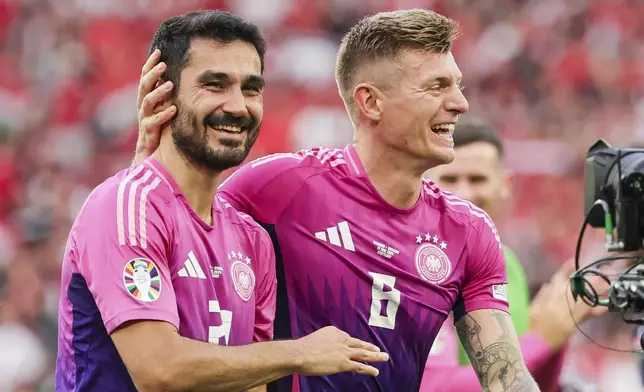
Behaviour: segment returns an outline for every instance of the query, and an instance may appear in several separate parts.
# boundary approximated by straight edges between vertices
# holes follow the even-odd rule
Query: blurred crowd
[[[461,22],[464,31],[453,52],[465,76],[465,91],[473,114],[482,115],[498,127],[507,144],[507,167],[516,173],[512,206],[499,225],[506,243],[517,252],[535,289],[564,261],[571,257],[583,214],[583,173],[585,152],[598,137],[620,147],[644,140],[644,0],[631,0],[306,0],[0,0],[0,392],[4,386],[27,385],[20,391],[53,390],[52,378],[61,257],[68,231],[84,199],[93,187],[130,163],[136,138],[136,95],[138,79],[154,31],[165,17],[199,8],[224,8],[261,26],[269,43],[266,65],[265,121],[252,157],[321,145],[342,146],[351,140],[351,125],[336,91],[333,68],[340,36],[362,15],[390,9],[420,7],[433,9]],[[581,335],[571,343],[571,360],[562,377],[582,390],[639,390],[638,384],[617,385],[624,380],[636,380],[638,362],[634,355],[613,353],[595,347]],[[589,324],[586,329],[607,344],[629,351],[633,347],[633,331],[613,316]],[[593,385],[612,385],[597,389]]]

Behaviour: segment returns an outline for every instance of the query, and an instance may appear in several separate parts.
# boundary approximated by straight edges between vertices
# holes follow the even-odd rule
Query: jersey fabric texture
[[[411,209],[400,209],[390,205],[381,197],[370,182],[352,145],[342,149],[319,148],[292,154],[280,154],[264,157],[242,167],[221,186],[220,193],[237,209],[250,215],[270,232],[276,250],[278,287],[278,300],[275,330],[275,338],[299,338],[325,326],[333,325],[358,338],[374,343],[391,356],[388,362],[378,365],[380,376],[372,377],[347,373],[324,377],[288,377],[269,385],[269,391],[418,391],[426,360],[435,337],[450,311],[458,317],[477,309],[496,309],[508,311],[507,299],[500,290],[507,282],[503,252],[498,234],[489,216],[472,204],[441,190],[430,180],[423,181],[421,196]]]
[[[94,189],[82,208],[70,232],[62,266],[62,287],[59,308],[59,332],[56,371],[56,391],[137,391],[110,337],[111,333],[126,322],[137,320],[155,320],[170,323],[186,338],[223,345],[239,345],[272,338],[276,283],[272,245],[269,234],[247,215],[238,212],[224,199],[216,197],[212,205],[213,225],[206,224],[190,207],[174,180],[158,161],[149,159],[141,164],[121,171]],[[148,358],[153,362],[163,358]]]

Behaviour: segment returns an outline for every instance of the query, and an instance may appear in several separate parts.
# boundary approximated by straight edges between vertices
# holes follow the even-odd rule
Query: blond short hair
[[[392,59],[398,56],[402,49],[418,49],[430,52],[443,54],[451,51],[454,40],[458,37],[460,30],[458,22],[433,11],[420,9],[413,9],[379,13],[365,18],[351,28],[342,39],[336,63],[336,80],[340,93],[346,104],[350,104],[352,91],[355,84],[355,76],[360,67],[368,63]]]

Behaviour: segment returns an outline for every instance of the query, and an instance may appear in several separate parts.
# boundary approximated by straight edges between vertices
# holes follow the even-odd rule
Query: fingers
[[[155,106],[153,112],[155,114],[159,113],[174,105],[173,104],[172,101],[168,100],[164,101],[163,101]]]
[[[350,354],[350,359],[354,361],[365,362],[385,362],[389,360],[389,355],[384,352],[377,352],[360,349],[354,349]]]
[[[137,107],[141,108],[144,99],[149,93],[153,91],[156,84],[163,75],[166,69],[166,63],[159,63],[147,73],[141,77],[139,85],[137,100]]]
[[[169,101],[173,85],[172,81],[167,81],[157,88],[153,90],[149,91],[146,88],[146,92],[139,107],[142,111],[144,117],[150,115],[155,112],[155,108],[160,102]],[[139,93],[141,93],[144,91],[142,88]]]
[[[160,58],[161,53],[159,49],[155,49],[151,55],[149,57],[144,65],[143,65],[141,73],[141,77],[142,77],[149,73],[152,68],[157,64]]]
[[[352,371],[359,374],[371,376],[376,377],[379,375],[379,370],[375,367],[358,362],[351,362],[350,368],[349,371]]]
[[[354,348],[366,350],[374,352],[379,352],[380,348],[370,343],[354,338],[349,338],[347,342],[347,345],[352,348]]]
[[[162,128],[164,124],[171,120],[176,113],[176,106],[172,105],[162,111],[155,114],[151,116],[143,118],[141,122],[141,128],[145,133],[156,132],[160,134]]]

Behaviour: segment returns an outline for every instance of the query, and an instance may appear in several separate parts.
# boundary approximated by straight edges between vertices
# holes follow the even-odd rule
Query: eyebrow
[[[432,79],[431,82],[437,82],[442,85],[448,85],[453,79],[449,77],[439,77]],[[455,84],[461,84],[463,79],[462,76],[457,78],[456,78],[455,82],[457,83]]]
[[[263,89],[265,85],[265,79],[261,76],[253,74],[247,77],[243,85],[253,87],[259,90]]]
[[[211,70],[207,70],[200,73],[197,78],[197,82],[200,84],[206,84],[213,81],[218,81],[228,83],[230,82],[230,78],[228,74],[224,72],[220,72]],[[251,86],[258,89],[262,89],[265,85],[265,80],[262,76],[254,74],[249,74],[243,82],[243,86]]]

